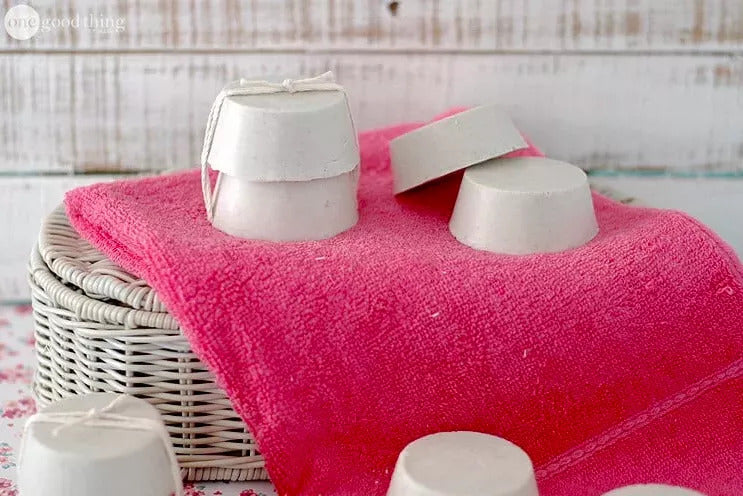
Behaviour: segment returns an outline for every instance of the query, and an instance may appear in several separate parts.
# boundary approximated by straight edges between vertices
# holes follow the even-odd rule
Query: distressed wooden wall
[[[552,50],[617,51],[694,51],[738,49],[743,38],[743,7],[738,0],[402,0],[395,2],[383,0],[231,0],[216,2],[189,0],[139,0],[108,2],[97,0],[38,0],[29,2],[44,17],[123,17],[126,27],[120,32],[104,33],[88,30],[53,30],[26,42],[4,41],[5,48],[13,50],[188,50],[286,51],[295,50],[413,50],[420,51],[463,50],[487,53],[499,50],[530,51]],[[4,0],[5,8],[19,2]]]
[[[240,77],[278,77],[312,75],[331,68],[348,90],[358,128],[367,129],[402,120],[424,120],[450,106],[497,102],[506,106],[522,129],[551,156],[575,162],[588,169],[676,171],[688,174],[743,174],[743,0],[289,0],[169,1],[27,0],[41,14],[42,30],[29,41],[16,41],[0,31],[0,183],[3,229],[19,233],[13,245],[0,246],[0,270],[12,276],[0,277],[0,299],[23,293],[21,266],[41,216],[69,185],[94,180],[97,173],[116,174],[190,167],[197,163],[205,119],[213,97],[226,81]],[[22,216],[6,205],[25,197]],[[56,22],[76,20],[77,28],[56,26]],[[2,0],[2,14],[18,1]]]
[[[192,0],[108,2],[94,0],[32,1],[42,18],[42,30],[28,42],[0,36],[0,171],[57,172],[124,171],[187,167],[195,163],[205,119],[213,96],[227,80],[242,77],[310,75],[331,68],[348,88],[360,130],[406,119],[426,119],[449,106],[498,101],[509,108],[520,125],[551,155],[591,168],[690,168],[740,171],[743,159],[743,0],[412,0],[325,0],[196,2]],[[78,19],[78,29],[54,27],[54,20]]]

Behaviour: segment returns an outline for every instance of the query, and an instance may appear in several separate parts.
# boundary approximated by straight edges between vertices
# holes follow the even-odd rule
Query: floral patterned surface
[[[30,306],[0,306],[0,496],[18,496],[16,484],[16,464],[19,445],[25,419],[36,411],[35,403],[30,390],[34,372],[33,324]],[[186,483],[184,496],[268,496],[276,494],[272,485],[266,482],[244,483],[199,483]]]

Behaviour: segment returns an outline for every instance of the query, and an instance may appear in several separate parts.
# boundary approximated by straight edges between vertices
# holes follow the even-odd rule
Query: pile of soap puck
[[[508,115],[495,104],[471,109],[434,122],[398,137],[390,142],[390,151],[395,193],[403,193],[454,172],[464,170],[459,192],[449,224],[449,230],[456,240],[475,249],[510,255],[559,252],[579,247],[593,239],[599,232],[587,176],[580,168],[568,163],[536,156],[512,157],[509,153],[526,149],[528,145]]]
[[[484,433],[464,431],[434,433],[413,441],[400,452],[386,496],[539,496],[533,464],[525,451],[508,440]],[[603,496],[705,496],[700,493],[689,489],[659,484],[639,484],[611,490]]]

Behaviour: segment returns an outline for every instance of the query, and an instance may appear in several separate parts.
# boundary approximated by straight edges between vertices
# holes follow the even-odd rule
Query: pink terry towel
[[[150,283],[179,322],[194,349],[215,374],[255,436],[280,495],[384,495],[398,451],[415,438],[438,431],[475,430],[506,437],[524,448],[535,462],[543,496],[597,495],[623,484],[653,481],[690,486],[713,496],[743,495],[743,278],[739,260],[714,233],[682,213],[624,206],[596,194],[594,200],[601,232],[588,246],[558,254],[505,257],[460,245],[449,233],[447,225],[460,179],[453,176],[396,198],[392,194],[387,141],[416,125],[403,125],[361,134],[360,223],[350,231],[326,241],[283,244],[239,240],[213,229],[206,219],[197,171],[93,186],[69,192],[65,203],[77,231],[111,258]]]

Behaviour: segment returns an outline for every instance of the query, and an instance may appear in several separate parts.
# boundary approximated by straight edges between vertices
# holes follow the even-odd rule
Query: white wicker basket
[[[253,438],[212,375],[192,352],[177,323],[167,312],[155,293],[145,282],[123,270],[78,236],[70,225],[63,207],[58,207],[42,226],[38,245],[31,255],[30,272],[38,364],[34,388],[40,406],[71,395],[93,392],[110,392],[125,393],[147,400],[159,410],[167,426],[177,457],[187,480],[257,480],[269,478]]]

